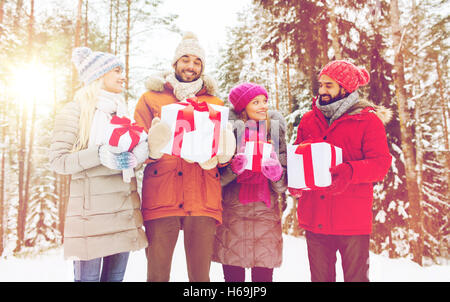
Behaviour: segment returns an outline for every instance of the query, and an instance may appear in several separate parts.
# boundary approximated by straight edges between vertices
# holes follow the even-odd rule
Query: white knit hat
[[[205,60],[205,51],[200,45],[197,37],[194,33],[190,32],[185,32],[182,39],[181,43],[177,46],[172,62],[173,66],[182,56],[187,55],[194,55],[198,57],[202,62],[202,70],[204,70],[206,61]]]
[[[99,78],[111,70],[119,66],[124,70],[124,65],[121,60],[112,54],[108,53],[100,52],[92,52],[91,48],[85,47],[78,47],[73,50],[72,55],[72,61],[79,73],[80,79],[87,85]]]

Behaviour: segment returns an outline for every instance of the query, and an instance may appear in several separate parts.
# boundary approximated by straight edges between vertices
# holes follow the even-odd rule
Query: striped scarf
[[[241,183],[239,194],[239,201],[243,204],[254,202],[263,201],[269,208],[271,203],[270,196],[269,183],[267,178],[260,172],[255,172],[250,170],[246,170],[237,177],[237,183]],[[246,127],[245,132],[241,140],[240,149],[242,153],[245,148],[245,143],[249,141],[257,141],[267,142],[266,130],[265,123],[255,122],[253,128],[252,123],[247,123],[248,127]]]

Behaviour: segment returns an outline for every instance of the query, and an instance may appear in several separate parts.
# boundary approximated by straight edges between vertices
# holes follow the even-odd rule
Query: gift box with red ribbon
[[[107,138],[107,142],[113,152],[123,152],[127,151],[130,152],[139,142],[144,141],[147,137],[143,127],[138,126],[136,123],[132,123],[131,120],[126,117],[113,116],[111,120],[108,128],[105,133]]]
[[[316,190],[325,188],[331,185],[332,179],[329,169],[342,163],[342,149],[326,142],[316,142],[312,143],[305,143],[298,145],[287,145],[287,165],[288,187],[290,188],[308,190]]]
[[[161,152],[183,158],[192,161],[201,163],[206,161],[218,154],[221,129],[225,129],[228,119],[229,110],[227,107],[200,102],[197,98],[192,98],[184,101],[172,104],[166,105],[161,108],[161,120],[169,125],[172,131],[172,136],[170,141],[161,151]]]
[[[245,169],[250,170],[256,172],[261,172],[261,164],[262,160],[270,157],[273,147],[271,144],[265,142],[257,141],[247,141],[245,147],[245,152],[247,159],[247,164]]]

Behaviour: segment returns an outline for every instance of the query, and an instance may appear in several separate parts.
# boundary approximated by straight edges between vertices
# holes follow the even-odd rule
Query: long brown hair
[[[271,125],[269,116],[267,110],[265,122],[266,129],[266,133],[267,137],[266,138],[269,143],[271,143]],[[247,112],[246,113],[245,109],[239,113],[239,116],[238,116],[246,125],[246,123],[249,119]]]

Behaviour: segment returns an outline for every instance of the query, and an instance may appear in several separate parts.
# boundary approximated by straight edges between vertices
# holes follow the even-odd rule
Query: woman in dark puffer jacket
[[[281,114],[276,111],[268,110],[267,92],[263,87],[252,83],[245,83],[237,86],[230,91],[229,99],[235,109],[230,111],[230,121],[234,123],[234,127],[237,140],[237,151],[230,165],[221,169],[221,183],[223,187],[223,224],[218,227],[214,247],[213,261],[223,264],[224,277],[226,282],[245,282],[245,268],[252,268],[252,281],[272,282],[273,268],[280,266],[282,261],[282,230],[278,194],[286,191],[286,143],[285,139],[286,123]],[[245,168],[248,160],[244,153],[245,143],[250,141],[271,143],[273,148],[269,158],[261,160],[261,172],[252,171]]]

